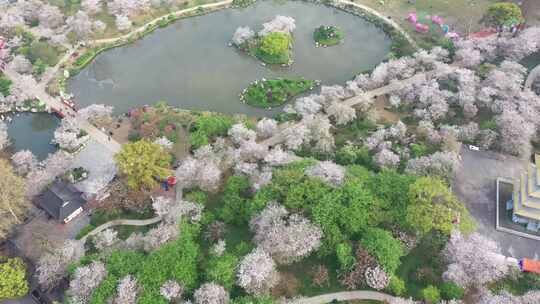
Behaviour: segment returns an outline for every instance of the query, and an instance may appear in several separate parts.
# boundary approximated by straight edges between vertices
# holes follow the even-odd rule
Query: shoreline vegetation
[[[321,83],[315,80],[295,79],[272,79],[268,80],[263,78],[264,79],[252,82],[240,95],[240,99],[242,102],[255,107],[266,108],[270,108],[280,106],[284,104],[296,96],[314,89],[314,87],[319,85]]]
[[[322,25],[314,30],[313,36],[315,43],[316,47],[322,46],[324,47],[329,46],[333,46],[342,43],[344,39],[344,35],[342,31],[339,27],[335,26],[330,26]]]

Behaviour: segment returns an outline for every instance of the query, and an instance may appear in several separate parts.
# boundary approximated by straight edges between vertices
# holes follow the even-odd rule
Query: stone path
[[[158,216],[153,218],[141,220],[127,219],[118,219],[110,221],[101,225],[97,227],[79,240],[84,243],[87,238],[97,234],[102,231],[112,227],[121,225],[138,226],[145,226],[157,223],[161,221],[161,217]]]
[[[302,298],[291,302],[294,304],[323,304],[331,302],[334,300],[341,301],[364,300],[374,300],[384,302],[389,302],[395,299],[393,296],[379,292],[373,291],[357,291],[351,291],[341,292],[326,294],[308,298]]]
[[[536,79],[540,78],[540,65],[538,65],[532,70],[531,71],[528,76],[525,83],[525,88],[526,88],[530,89]]]

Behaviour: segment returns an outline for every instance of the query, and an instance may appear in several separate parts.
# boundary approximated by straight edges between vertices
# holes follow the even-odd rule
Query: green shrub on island
[[[243,91],[241,95],[241,101],[250,105],[258,107],[273,107],[281,105],[285,103],[293,97],[313,89],[319,82],[311,80],[274,79],[270,80],[264,79],[261,81],[256,81],[250,84],[248,88]]]
[[[273,32],[261,38],[257,39],[257,43],[254,45],[250,45],[249,52],[255,56],[262,61],[268,64],[289,64],[291,60],[291,54],[290,50],[292,45],[292,36],[289,34],[278,32]]]
[[[313,36],[317,46],[319,45],[324,46],[330,46],[338,44],[343,40],[343,33],[339,27],[333,26],[328,26],[322,25],[315,30]]]

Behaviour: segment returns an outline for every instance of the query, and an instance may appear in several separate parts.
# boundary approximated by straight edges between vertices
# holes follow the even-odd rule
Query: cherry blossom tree
[[[54,133],[54,137],[53,141],[62,149],[69,151],[75,151],[81,147],[85,142],[89,140],[89,136],[84,134],[81,130],[78,122],[76,118],[66,117],[61,122],[60,126],[56,129]]]
[[[254,37],[255,34],[253,30],[252,30],[247,26],[243,27],[238,27],[235,32],[232,38],[233,43],[238,46],[242,45],[245,42]]]
[[[299,149],[309,138],[310,135],[309,130],[304,124],[294,126],[285,128],[281,133],[281,135],[284,139],[284,144],[288,149],[295,150]]]
[[[267,252],[280,264],[289,264],[305,257],[320,247],[322,234],[321,229],[302,216],[297,214],[290,215],[284,207],[274,202],[270,202],[260,214],[253,217],[250,222],[250,229],[255,232],[254,241],[261,248]]]
[[[113,119],[112,115],[113,111],[113,107],[101,104],[93,104],[88,106],[77,111],[77,118],[79,119],[86,120],[95,125],[100,125],[107,124],[111,123]]]
[[[321,161],[315,165],[307,168],[305,173],[309,176],[319,178],[330,185],[337,187],[343,183],[345,176],[345,169],[342,167],[330,161]]]
[[[93,25],[92,21],[88,15],[85,11],[79,11],[75,14],[67,18],[66,23],[70,32],[73,32],[76,36],[78,40],[85,40],[90,37],[93,33]]]
[[[78,261],[84,254],[84,245],[82,242],[74,240],[67,240],[64,245],[56,249],[49,253],[45,253],[38,262],[36,269],[38,282],[41,287],[47,290],[54,287],[64,276],[69,265],[74,262]]]
[[[64,16],[58,7],[53,5],[45,4],[40,9],[38,15],[39,25],[42,26],[53,29],[60,27],[64,22]]]
[[[116,15],[115,23],[118,30],[122,32],[126,32],[127,31],[132,27],[132,23],[130,19],[125,15]]]
[[[382,149],[374,155],[374,159],[378,166],[382,168],[388,168],[390,169],[395,168],[399,165],[400,159],[399,155],[398,155],[389,149],[385,148],[383,149]]]
[[[31,171],[36,169],[38,162],[36,158],[33,153],[29,150],[22,150],[15,153],[11,158],[13,164],[16,172],[20,175],[25,175]]]
[[[137,297],[139,292],[139,288],[137,283],[137,279],[130,275],[128,275],[121,279],[117,287],[117,296],[114,303],[117,304],[137,304]]]
[[[13,59],[9,64],[9,67],[18,73],[23,74],[27,74],[32,73],[33,69],[31,62],[22,55],[16,55]]]
[[[286,16],[277,15],[274,19],[270,21],[263,24],[263,29],[257,34],[260,36],[265,36],[271,33],[276,32],[280,32],[290,34],[294,31],[296,27],[294,18]]]
[[[256,127],[257,135],[261,138],[268,138],[274,135],[277,131],[278,126],[277,122],[274,119],[264,118],[260,120],[259,120]]]
[[[455,171],[459,166],[460,162],[457,154],[453,152],[435,152],[434,154],[427,156],[423,156],[418,158],[412,159],[407,163],[406,172],[411,174],[420,175],[434,175],[442,177],[446,179],[450,179],[453,175]]]
[[[70,282],[70,286],[68,292],[71,296],[73,302],[82,304],[89,303],[91,295],[94,289],[98,287],[101,282],[107,275],[107,271],[103,263],[94,261],[90,264],[86,266],[82,266],[77,268],[74,273],[73,278]]]
[[[517,155],[527,156],[531,149],[530,140],[536,131],[536,127],[517,112],[513,110],[505,110],[496,120],[501,137],[500,148],[505,152]]]
[[[176,176],[180,184],[185,188],[191,188],[197,186],[201,188],[202,190],[212,192],[217,191],[221,182],[221,171],[214,162],[208,162],[203,159],[201,160],[189,157],[184,160],[176,171]]]
[[[237,284],[246,290],[249,294],[260,295],[268,291],[278,283],[279,275],[276,269],[276,265],[269,254],[261,248],[257,248],[243,258],[238,267],[237,274]]]
[[[476,232],[465,238],[458,230],[453,231],[449,240],[443,253],[449,263],[448,269],[443,275],[443,279],[452,281],[458,285],[465,288],[471,286],[480,286],[486,283],[497,280],[505,276],[511,269],[505,258],[501,253],[499,245],[494,241],[483,236]]]
[[[366,269],[365,274],[365,279],[368,286],[376,290],[381,290],[387,287],[390,281],[390,279],[388,275],[380,266],[375,266],[377,267],[370,267]]]
[[[334,102],[325,110],[328,115],[334,119],[337,125],[343,125],[348,123],[356,119],[356,111],[355,109],[340,102]]]
[[[93,15],[100,13],[102,10],[102,0],[82,0],[81,3],[81,5],[84,11],[86,11],[88,14]]]
[[[300,158],[290,152],[282,150],[281,146],[277,146],[270,150],[268,154],[265,156],[264,160],[268,165],[273,166],[282,166],[290,163],[300,159]]]
[[[244,123],[240,123],[233,125],[228,131],[228,135],[231,139],[236,145],[239,145],[246,141],[251,141],[255,140],[256,136],[256,132],[245,127]]]
[[[144,12],[150,8],[150,0],[113,0],[111,1],[107,1],[107,5],[109,13],[116,15],[123,15],[131,17],[135,16],[136,14]]]
[[[169,301],[173,301],[181,299],[184,289],[178,282],[171,280],[167,280],[160,288],[160,293],[163,297]]]
[[[194,292],[194,299],[196,304],[228,304],[230,299],[229,298],[229,293],[221,286],[217,284],[212,282],[213,283],[206,283],[204,284]]]
[[[36,169],[29,172],[26,178],[27,181],[32,181],[27,183],[27,187],[26,192],[29,197],[33,197],[39,193],[58,176],[66,172],[71,166],[73,162],[73,156],[61,150],[48,156]]]
[[[117,235],[116,231],[112,229],[107,229],[100,232],[94,236],[93,237],[94,244],[97,249],[101,251],[107,250],[117,244],[120,240]]]

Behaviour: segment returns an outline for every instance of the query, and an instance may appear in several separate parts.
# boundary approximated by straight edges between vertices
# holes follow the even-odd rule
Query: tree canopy
[[[156,178],[166,178],[171,172],[168,168],[171,161],[171,156],[158,145],[144,140],[133,143],[123,145],[121,150],[115,157],[120,170],[126,177],[129,186],[134,189],[139,189],[143,187],[153,188],[156,184]]]
[[[410,186],[408,197],[410,203],[407,209],[407,214],[406,219],[409,226],[421,234],[425,234],[432,230],[436,230],[442,232],[449,236],[453,228],[457,226],[462,232],[471,232],[474,228],[474,223],[465,207],[453,194],[447,185],[441,179],[434,177],[422,177]]]
[[[486,24],[494,26],[501,26],[505,25],[507,26],[521,23],[524,19],[520,8],[517,4],[508,2],[503,2],[501,3],[495,3],[489,6],[483,18],[483,20]]]
[[[14,258],[10,258],[0,257],[0,300],[16,298],[21,297],[27,294],[29,289],[28,283],[26,279],[26,266],[24,262],[18,257]]]
[[[399,240],[395,239],[389,232],[379,228],[368,228],[362,236],[361,243],[366,250],[377,259],[387,273],[394,273],[400,265],[400,259],[404,254],[403,248]]]
[[[6,160],[0,159],[0,214],[3,218],[0,222],[0,239],[5,238],[12,227],[14,225],[21,222],[24,215],[30,206],[30,202],[25,198],[25,188],[24,179],[13,172],[13,168]]]

